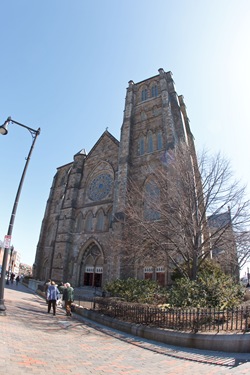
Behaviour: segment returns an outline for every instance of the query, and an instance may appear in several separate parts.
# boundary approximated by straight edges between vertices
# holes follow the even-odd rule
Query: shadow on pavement
[[[74,333],[76,335],[86,335],[90,333],[90,328],[95,335],[106,335],[135,346],[155,353],[182,360],[186,360],[199,363],[216,365],[230,368],[234,368],[246,363],[250,362],[250,354],[242,353],[236,353],[211,352],[194,349],[176,347],[135,337],[115,330],[115,329],[108,328],[76,314],[73,314],[73,317],[66,317],[64,309],[58,307],[56,316],[47,313],[47,305],[45,300],[21,284],[17,286],[13,285],[7,285],[8,295],[6,302],[8,313],[17,318],[20,323],[28,327],[32,332],[42,330],[48,333],[53,333],[61,331]]]

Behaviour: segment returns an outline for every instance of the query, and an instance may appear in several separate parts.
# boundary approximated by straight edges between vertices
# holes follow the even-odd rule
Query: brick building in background
[[[7,259],[6,272],[13,273],[16,275],[20,274],[19,273],[20,261],[20,253],[14,249],[13,245],[9,250],[9,254]],[[1,240],[0,243],[0,273],[2,270],[2,265],[4,253],[4,244]]]

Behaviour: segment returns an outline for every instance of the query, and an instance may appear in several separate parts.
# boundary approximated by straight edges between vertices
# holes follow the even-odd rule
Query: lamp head
[[[9,116],[2,126],[0,126],[0,134],[5,135],[7,135],[8,131],[8,125],[11,120],[11,116],[10,118]]]

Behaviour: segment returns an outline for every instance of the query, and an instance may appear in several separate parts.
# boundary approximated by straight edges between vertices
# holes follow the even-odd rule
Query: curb
[[[239,353],[250,353],[250,333],[228,334],[212,334],[186,333],[178,332],[156,328],[151,328],[147,326],[132,324],[125,322],[106,316],[76,305],[74,305],[74,311],[75,313],[98,323],[123,332],[146,339],[156,341],[170,345],[206,350]]]

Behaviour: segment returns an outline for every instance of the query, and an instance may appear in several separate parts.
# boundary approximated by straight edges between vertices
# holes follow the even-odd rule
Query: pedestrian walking
[[[61,281],[58,285],[58,288],[61,294],[63,294],[63,292],[65,288],[65,284],[62,282]]]
[[[51,284],[51,280],[49,278],[48,280],[44,285],[44,290],[46,298],[46,302],[48,305],[47,293],[48,289]]]
[[[11,284],[13,284],[14,283],[15,275],[12,271],[10,278],[11,280]]]
[[[71,310],[71,305],[74,300],[74,290],[71,286],[70,283],[66,283],[65,286],[65,288],[63,292],[63,299],[65,302],[66,314],[67,316],[71,316],[72,315]]]
[[[58,285],[58,289],[60,293],[60,296],[57,302],[57,306],[63,308],[63,292],[65,288],[65,284],[62,282],[61,281]]]
[[[19,274],[16,278],[16,285],[17,287],[20,280]]]
[[[51,308],[51,304],[53,309],[53,314],[55,317],[56,313],[56,304],[57,300],[59,297],[60,293],[54,281],[51,281],[51,285],[48,288],[47,293],[48,309],[48,313],[50,313]]]

